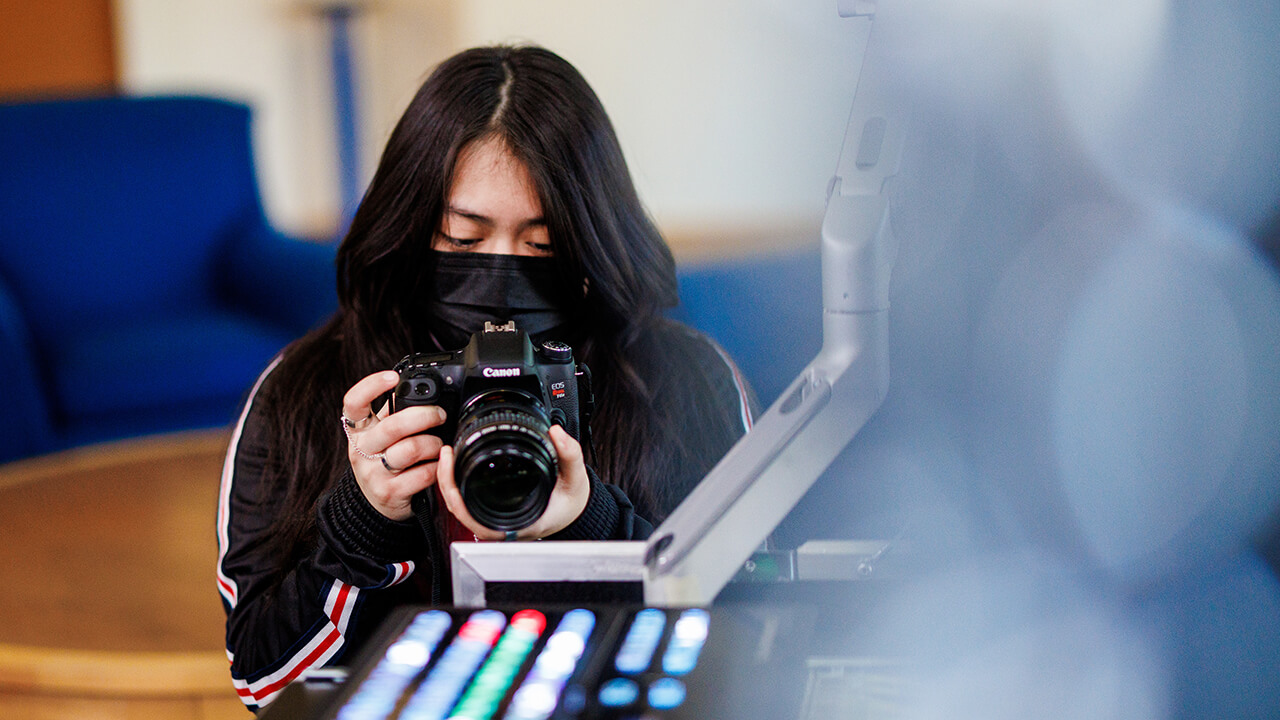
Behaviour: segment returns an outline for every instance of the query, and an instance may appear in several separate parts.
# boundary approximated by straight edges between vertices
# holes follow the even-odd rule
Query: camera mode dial
[[[563,342],[554,340],[548,340],[541,343],[540,349],[541,353],[546,359],[557,362],[568,362],[572,360],[572,347]]]

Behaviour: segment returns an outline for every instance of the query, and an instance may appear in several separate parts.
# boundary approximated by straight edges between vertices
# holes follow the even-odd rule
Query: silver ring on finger
[[[363,427],[374,418],[374,413],[370,410],[369,414],[365,417],[359,420],[352,420],[346,417],[345,413],[341,413],[340,415],[344,428],[351,430],[361,429]]]
[[[403,470],[394,468],[387,461],[385,453],[377,453],[373,456],[378,458],[383,466],[390,474],[394,475],[399,474]]]
[[[348,442],[355,450],[358,454],[365,458],[372,459],[373,455],[367,453],[359,448],[358,444],[353,436],[353,431],[362,427],[364,422],[375,416],[371,413],[369,417],[357,423],[353,423],[343,413],[341,416],[341,426]]]

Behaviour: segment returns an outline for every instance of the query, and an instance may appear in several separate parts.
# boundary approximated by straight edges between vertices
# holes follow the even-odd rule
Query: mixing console
[[[404,608],[391,618],[341,683],[303,707],[286,690],[262,718],[321,718],[328,720],[587,720],[598,718],[753,718],[797,717],[808,671],[797,640],[812,637],[813,619],[793,610],[676,608],[668,609],[610,605],[590,607],[487,609]]]

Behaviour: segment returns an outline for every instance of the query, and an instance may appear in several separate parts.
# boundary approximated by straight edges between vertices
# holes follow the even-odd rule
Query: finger
[[[345,395],[343,401],[343,416],[352,421],[358,423],[371,415],[371,407],[374,401],[380,396],[394,388],[399,379],[398,373],[391,371],[382,371],[365,377],[352,386]]]
[[[578,518],[585,509],[590,493],[590,481],[583,457],[581,445],[560,426],[552,426],[549,435],[557,451],[558,469],[555,487],[545,511],[522,537],[544,537],[562,530]]]
[[[585,473],[585,463],[582,449],[580,443],[574,439],[560,425],[554,425],[550,428],[549,436],[556,450],[560,467],[560,477],[578,474],[577,471],[580,467]]]
[[[419,434],[407,437],[393,444],[383,452],[392,466],[403,471],[421,464],[437,460],[438,456],[443,444],[440,438],[433,435]]]
[[[406,438],[420,434],[443,423],[445,419],[445,412],[441,408],[434,406],[413,406],[387,416],[361,435],[361,447],[368,452],[382,451]]]
[[[371,462],[378,468],[367,473],[365,479],[361,480],[361,474],[357,473],[357,481],[367,500],[383,515],[394,520],[403,520],[412,515],[412,497],[435,484],[435,463],[424,464],[400,473],[388,473],[377,460]]]
[[[486,527],[475,521],[467,509],[455,482],[454,473],[454,455],[452,447],[446,445],[441,448],[436,468],[436,481],[448,511],[480,540],[495,540],[500,539],[504,536],[497,531]]]
[[[440,450],[436,467],[436,482],[447,509],[457,517],[460,507],[465,512],[460,494],[457,489],[454,477],[454,454],[452,446],[443,446]]]
[[[437,483],[437,463],[433,461],[415,466],[393,476],[390,482],[394,487],[396,493],[402,497],[409,498],[429,488]]]
[[[457,493],[453,475],[454,454],[451,446],[443,446],[440,450],[438,457],[436,475],[439,488],[448,509],[452,510],[453,497]]]

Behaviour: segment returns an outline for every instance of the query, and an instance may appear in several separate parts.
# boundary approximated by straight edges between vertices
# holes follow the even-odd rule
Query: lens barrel
[[[541,401],[523,390],[502,388],[488,390],[473,397],[460,412],[458,430],[454,446],[456,454],[455,473],[460,493],[469,512],[481,524],[500,531],[517,530],[529,526],[545,511],[555,484],[557,469],[556,453],[549,437],[550,418]]]

